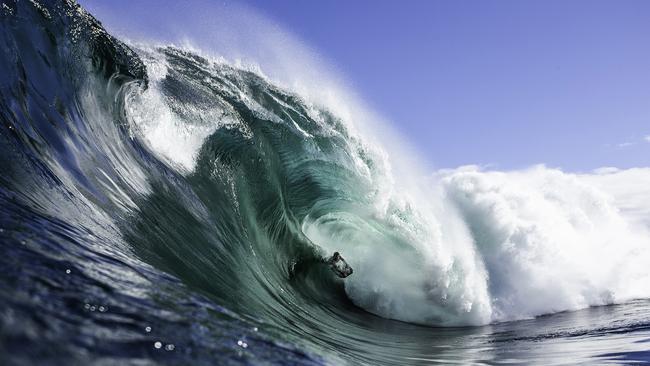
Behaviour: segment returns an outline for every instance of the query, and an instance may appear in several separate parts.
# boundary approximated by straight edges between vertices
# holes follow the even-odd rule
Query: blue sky
[[[453,167],[466,164],[490,165],[499,169],[519,168],[539,163],[572,171],[585,171],[604,166],[629,167],[650,165],[650,83],[650,1],[355,1],[243,0],[219,2],[219,6],[245,6],[255,9],[317,51],[321,57],[334,66],[371,107],[386,117],[425,158],[437,167]],[[81,0],[83,4],[111,29],[153,33],[152,37],[174,37],[183,28],[193,38],[216,37],[193,29],[194,19],[185,19],[178,6],[199,8],[210,21],[219,22],[218,7],[206,6],[207,0],[163,6],[161,1],[147,0]]]

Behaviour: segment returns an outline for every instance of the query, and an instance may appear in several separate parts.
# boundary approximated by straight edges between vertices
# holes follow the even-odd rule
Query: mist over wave
[[[119,348],[132,350],[128,357],[160,357],[156,350],[165,348],[175,362],[211,361],[183,349],[253,362],[272,359],[319,363],[323,349],[335,355],[327,361],[367,362],[358,353],[372,349],[386,363],[394,362],[382,329],[389,327],[405,338],[420,333],[419,327],[384,320],[389,319],[430,326],[480,325],[650,297],[648,191],[650,172],[645,169],[574,174],[539,166],[525,170],[504,172],[465,167],[426,174],[415,155],[369,110],[330,83],[323,91],[275,81],[254,65],[208,56],[208,52],[163,44],[133,42],[128,45],[109,35],[94,18],[72,1],[35,2],[17,1],[3,7],[1,68],[8,70],[1,79],[2,161],[0,226],[4,244],[0,265],[11,275],[0,292],[5,315],[2,325],[15,330],[10,340],[36,342],[38,333],[60,346],[59,359],[83,363]],[[354,269],[354,274],[342,281],[323,262],[337,250]],[[80,332],[90,321],[94,331]]]

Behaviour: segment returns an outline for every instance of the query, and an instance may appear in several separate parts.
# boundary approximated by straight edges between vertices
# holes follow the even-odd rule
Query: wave
[[[616,184],[608,174],[572,174],[540,166],[513,172],[484,171],[474,166],[436,172],[433,176],[422,176],[370,136],[373,125],[358,126],[354,120],[276,84],[258,72],[174,46],[126,45],[108,34],[95,19],[73,2],[3,2],[0,67],[5,70],[1,80],[2,176],[0,186],[4,240],[2,267],[14,273],[17,281],[2,291],[4,303],[44,311],[43,297],[31,291],[42,282],[61,323],[77,329],[83,323],[66,304],[78,302],[91,308],[121,308],[121,319],[94,319],[126,328],[140,316],[152,324],[176,322],[202,333],[205,319],[193,320],[201,308],[218,314],[215,328],[239,327],[254,335],[262,324],[269,332],[250,336],[306,343],[303,336],[321,334],[306,349],[330,348],[367,336],[370,314],[411,323],[438,326],[479,325],[649,297],[649,232],[643,223],[648,201],[615,193],[615,188],[632,179],[619,171]],[[337,250],[354,269],[354,274],[342,281],[322,261]],[[648,172],[640,169],[633,179],[647,182]],[[78,295],[59,290],[71,285],[71,273]],[[60,325],[37,325],[56,335]],[[25,312],[24,322],[39,323]],[[23,293],[23,302],[9,299]],[[148,335],[136,334],[133,343]]]

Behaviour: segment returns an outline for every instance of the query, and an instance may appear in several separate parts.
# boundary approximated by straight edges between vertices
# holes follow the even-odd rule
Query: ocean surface
[[[570,173],[542,166],[507,173],[469,166],[421,174],[384,139],[373,137],[373,124],[357,125],[354,116],[342,116],[327,104],[277,84],[258,70],[171,45],[125,43],[107,33],[98,21],[73,1],[1,0],[0,19],[0,365],[254,365],[541,364],[650,364],[650,196],[635,193],[639,186],[648,188],[650,171],[605,169],[595,173]],[[338,250],[355,272],[345,279],[338,278],[323,260]]]

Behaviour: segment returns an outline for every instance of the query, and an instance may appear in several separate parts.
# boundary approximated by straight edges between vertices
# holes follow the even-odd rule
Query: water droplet
[[[175,349],[175,345],[173,344],[169,344],[165,346],[165,350],[169,351],[173,351]]]
[[[108,309],[107,308],[103,306],[99,306],[99,310],[100,312],[104,312]]]
[[[84,306],[85,309],[88,310],[90,309],[90,304],[86,303]]]
[[[154,348],[159,349],[162,347],[162,343],[160,341],[156,341],[154,344]]]
[[[93,312],[97,309],[96,308],[95,306],[90,306],[90,309],[89,310]]]
[[[150,326],[146,326],[148,327],[145,327],[145,332],[149,333],[150,331],[151,333],[152,328]]]
[[[70,269],[66,269],[65,272],[66,274],[70,274],[71,272],[71,270]]]
[[[241,340],[238,340],[237,345],[243,348],[247,348],[248,346],[249,345],[245,342]]]
[[[259,330],[257,329],[259,328],[255,327],[254,326],[253,331],[257,332]]]

